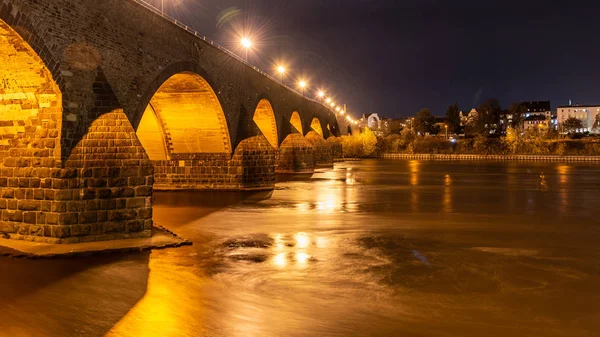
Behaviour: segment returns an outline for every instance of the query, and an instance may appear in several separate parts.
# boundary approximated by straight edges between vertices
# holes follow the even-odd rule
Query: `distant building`
[[[523,129],[526,130],[542,127],[548,128],[551,124],[551,119],[547,118],[545,115],[539,114],[532,114],[527,117],[524,118],[523,123]]]
[[[526,102],[522,102],[521,104],[526,107],[527,111],[523,117],[523,128],[526,130],[532,126],[537,126],[541,124],[557,129],[558,125],[558,121],[555,114],[553,114],[550,101],[528,101]],[[548,121],[543,122],[540,116],[542,116]]]
[[[594,125],[597,115],[600,114],[600,104],[598,105],[573,105],[561,106],[557,107],[557,111],[558,121],[561,124],[565,122],[568,118],[573,117],[578,119],[582,122],[583,128],[576,132],[597,132],[597,130],[593,130]]]

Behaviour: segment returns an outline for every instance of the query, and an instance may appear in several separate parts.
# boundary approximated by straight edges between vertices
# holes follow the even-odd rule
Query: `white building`
[[[582,122],[583,126],[582,130],[577,130],[577,132],[597,132],[597,130],[592,130],[597,116],[600,112],[600,105],[570,105],[566,106],[559,106],[557,109],[558,122],[561,124],[571,117],[577,118]]]

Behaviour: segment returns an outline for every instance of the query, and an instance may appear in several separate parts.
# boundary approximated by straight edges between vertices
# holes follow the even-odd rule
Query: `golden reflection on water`
[[[452,180],[450,175],[446,173],[444,183],[443,208],[444,213],[451,213],[455,210],[453,209],[452,194]]]
[[[283,252],[278,254],[273,258],[273,264],[278,267],[282,268],[286,266],[287,264],[287,253]]]
[[[307,233],[300,232],[295,235],[296,245],[296,247],[301,248],[307,248],[310,244],[310,239]]]
[[[296,259],[297,263],[300,267],[304,267],[309,259],[310,257],[310,255],[306,253],[302,252],[298,252],[300,253],[296,253]]]
[[[354,184],[356,184],[355,175],[351,170],[351,168],[347,168],[346,173],[341,173],[347,176],[345,180],[339,176],[325,177],[330,180],[322,180],[312,185],[310,189],[300,190],[294,192],[298,194],[295,196],[296,203],[293,205],[298,213],[308,213],[315,212],[326,214],[333,214],[343,212],[354,212],[359,210],[358,204],[359,196],[358,192],[359,186]],[[307,202],[308,197],[312,202]],[[282,209],[282,213],[288,210]]]
[[[569,201],[568,190],[567,186],[565,186],[569,184],[569,174],[572,168],[571,166],[565,165],[557,165],[557,171],[559,175],[559,181],[561,185],[559,188],[559,192],[560,204],[559,210],[566,213],[569,205]]]
[[[410,180],[410,184],[413,186],[417,186],[419,182],[419,169],[420,163],[415,160],[411,160],[413,161],[409,161],[408,166],[409,164]]]
[[[160,261],[151,257],[149,261],[149,269],[147,289],[143,297],[110,331],[106,333],[105,337],[133,336],[142,337],[156,336],[159,330],[161,337],[177,337],[181,336],[182,331],[186,331],[186,327],[181,325],[191,322],[202,323],[198,319],[204,315],[206,311],[200,298],[195,298],[199,294],[186,290],[191,286],[196,288],[200,287],[206,281],[188,269],[177,268],[175,261]],[[190,303],[194,303],[194,307],[190,307]],[[129,285],[123,284],[124,288]]]
[[[285,250],[276,254],[275,255],[272,260],[272,264],[279,268],[283,268],[288,266],[290,262],[295,262],[296,266],[300,268],[306,267],[308,261],[310,260],[311,256],[308,251],[311,245],[311,238],[306,232],[298,232],[293,237],[293,241],[286,245],[284,242],[285,238],[280,234],[276,234],[274,237],[275,245],[274,247],[276,251]],[[320,237],[316,239],[316,247],[327,247],[328,243],[328,239],[324,237]]]
[[[408,161],[410,176],[410,183],[413,188],[411,191],[410,202],[410,207],[412,212],[419,212],[419,204],[420,206],[419,197],[419,191],[417,190],[419,182],[419,170],[420,162],[415,160]]]

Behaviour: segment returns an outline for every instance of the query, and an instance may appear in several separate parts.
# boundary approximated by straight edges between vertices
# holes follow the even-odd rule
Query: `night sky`
[[[377,112],[381,116],[394,117],[414,115],[420,108],[428,107],[437,115],[443,116],[448,105],[456,101],[462,110],[467,110],[492,97],[499,99],[503,107],[507,108],[511,102],[529,100],[551,100],[552,106],[567,104],[569,99],[582,104],[600,104],[600,1],[560,1],[386,0],[369,1],[364,0],[165,0],[168,13],[187,22],[215,41],[241,54],[238,35],[251,35],[256,45],[248,60],[263,70],[274,72],[274,63],[285,60],[291,70],[285,81],[291,85],[304,76],[313,88],[322,87],[340,103],[346,103],[350,112],[357,116],[363,113]]]

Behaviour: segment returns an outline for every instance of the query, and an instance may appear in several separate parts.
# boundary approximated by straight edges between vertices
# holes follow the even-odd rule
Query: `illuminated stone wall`
[[[292,133],[285,138],[280,147],[276,165],[276,173],[285,174],[313,174],[315,166],[313,146],[299,133]]]
[[[341,143],[341,138],[335,137],[332,136],[327,139],[327,142],[331,145],[332,151],[332,156],[334,160],[344,158],[343,153],[343,147]]]
[[[311,131],[305,136],[307,142],[311,144],[314,150],[314,158],[315,166],[319,166],[328,167],[333,166],[333,148],[331,144],[327,141],[319,134],[315,131]]]
[[[154,190],[179,190],[183,189],[220,190],[265,189],[274,188],[275,160],[275,150],[264,136],[256,136],[247,139],[240,143],[233,155],[221,153],[174,154],[172,160],[162,161],[154,161],[155,171]]]
[[[255,111],[254,115],[253,120],[266,138],[273,147],[274,148],[278,148],[279,142],[277,128],[275,117],[275,113],[271,105],[268,100],[262,99],[259,103]]]
[[[74,242],[150,235],[151,222],[151,193],[154,181],[152,159],[165,165],[156,165],[158,186],[174,186],[256,188],[272,186],[276,144],[281,144],[279,167],[286,172],[312,172],[313,150],[302,136],[310,129],[310,121],[317,116],[323,125],[331,124],[332,128],[323,131],[325,137],[338,134],[336,116],[323,106],[288,90],[202,39],[163,19],[130,0],[89,1],[85,0],[1,0],[0,5],[0,180],[0,231],[16,238],[54,242]],[[170,90],[159,90],[172,76],[184,73],[204,79],[206,86],[173,85]],[[270,124],[261,117],[253,118],[258,102],[266,96],[275,115]],[[293,111],[297,112],[301,134],[288,125]],[[222,114],[204,114],[199,118],[191,113],[204,103],[200,111],[220,110]],[[143,116],[149,106],[155,108],[154,115]]]

